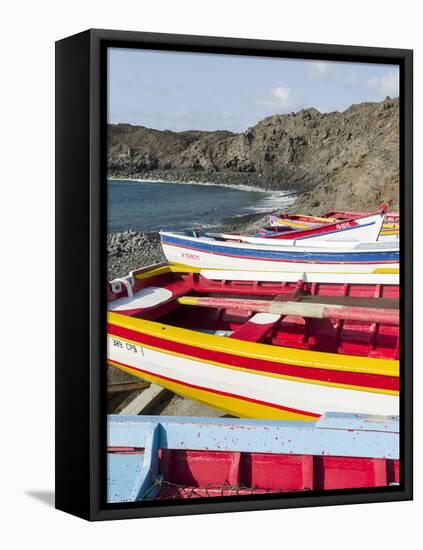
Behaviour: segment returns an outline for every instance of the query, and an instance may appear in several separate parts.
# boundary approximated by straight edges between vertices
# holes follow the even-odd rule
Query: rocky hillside
[[[110,175],[186,181],[191,180],[221,183],[243,183],[271,189],[294,189],[302,193],[294,208],[315,212],[335,208],[372,209],[384,201],[392,208],[398,208],[399,152],[399,100],[387,98],[384,102],[353,105],[344,112],[322,113],[313,108],[286,115],[272,115],[240,134],[223,131],[209,132],[196,131],[182,132],[161,131],[123,124],[109,126],[108,170]]]

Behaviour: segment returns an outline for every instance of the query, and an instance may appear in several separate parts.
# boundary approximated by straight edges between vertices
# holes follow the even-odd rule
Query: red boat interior
[[[290,226],[280,226],[274,225],[276,226],[266,226],[263,228],[259,228],[257,232],[260,236],[265,236],[269,234],[269,233],[274,234],[278,234],[283,233],[285,234],[296,230],[297,229]]]
[[[177,450],[159,449],[159,475],[164,477],[156,482],[160,484],[160,491],[155,500],[165,499],[211,497],[315,490],[378,487],[398,484],[400,475],[399,460],[368,458],[273,454],[265,453]],[[119,448],[109,448],[107,452],[120,453],[143,453],[143,449]]]
[[[151,287],[167,289],[173,294],[171,299],[153,307],[124,312],[136,318],[157,321],[169,325],[212,334],[219,336],[294,348],[380,358],[399,359],[399,325],[371,321],[373,308],[399,310],[399,285],[322,283],[286,282],[278,283],[270,282],[218,280],[210,280],[197,273],[165,273],[152,277],[135,279],[134,294],[142,289]],[[180,305],[177,300],[182,296],[221,298],[235,298],[239,301],[249,300],[313,302],[364,307],[368,308],[369,314],[361,321],[318,319],[290,315],[281,317],[259,330],[249,322],[256,312],[232,307],[198,307],[194,305]],[[126,291],[114,294],[109,290],[109,300],[126,296]]]

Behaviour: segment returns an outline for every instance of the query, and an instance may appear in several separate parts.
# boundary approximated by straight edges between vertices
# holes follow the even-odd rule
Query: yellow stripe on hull
[[[373,393],[398,396],[400,392],[396,390],[382,389],[371,387],[332,382],[316,379],[304,378],[270,372],[261,371],[227,364],[202,358],[200,362],[228,369],[273,378],[328,387]],[[190,360],[196,360],[196,357],[168,350],[168,349],[156,347],[142,343],[126,338],[119,337],[119,339],[132,344],[163,353],[170,356],[179,357]],[[109,337],[115,338],[114,334],[108,334]]]
[[[273,420],[295,420],[306,421],[315,420],[316,416],[310,416],[256,403],[233,397],[225,396],[204,390],[195,388],[167,380],[153,375],[141,373],[131,368],[127,368],[112,361],[108,361],[109,364],[123,371],[135,376],[156,384],[184,397],[197,401],[239,417],[244,418],[264,419]]]
[[[296,348],[279,347],[233,339],[223,339],[217,336],[205,334],[163,324],[156,322],[143,320],[112,312],[108,312],[108,322],[126,329],[179,343],[198,347],[213,351],[233,354],[254,359],[267,360],[276,363],[282,363],[305,367],[356,373],[362,373],[392,376],[399,376],[399,361],[395,360],[370,358],[296,349]]]
[[[399,274],[400,272],[399,268],[377,268],[372,271],[373,274]]]
[[[388,236],[395,235],[399,235],[399,230],[393,230],[395,229],[389,230],[391,229],[385,229],[387,230],[382,229],[380,234],[382,235],[380,236]]]
[[[134,278],[138,280],[148,279],[157,276],[170,273],[200,273],[200,268],[191,267],[181,264],[180,266],[167,264],[165,265],[160,265],[157,267],[150,267],[140,270],[140,272],[134,274]]]

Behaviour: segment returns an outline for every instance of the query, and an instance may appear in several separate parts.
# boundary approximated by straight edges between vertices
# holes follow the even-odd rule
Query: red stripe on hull
[[[240,258],[245,260],[281,262],[286,263],[295,263],[293,264],[303,263],[313,265],[319,264],[336,265],[378,265],[382,264],[390,265],[392,264],[399,265],[399,261],[395,261],[388,260],[384,261],[382,260],[365,262],[361,261],[342,262],[340,261],[308,261],[304,259],[295,259],[291,260],[283,259],[262,258],[258,257],[252,258],[246,256],[206,250],[206,251],[196,248],[183,245],[164,242],[164,246],[173,246],[182,249],[191,250],[206,254],[210,254],[228,257]]]
[[[288,240],[300,238],[307,237],[329,233],[337,232],[341,232],[346,229],[351,229],[361,227],[356,221],[352,220],[347,220],[343,221],[339,220],[339,221],[326,224],[322,224],[318,227],[313,227],[301,229],[297,229],[293,231],[287,232],[277,236],[276,238],[282,240]],[[338,227],[343,226],[345,227]]]
[[[212,393],[226,397],[240,399],[252,403],[266,406],[293,413],[311,416],[317,418],[321,415],[310,412],[283,406],[247,397],[218,390],[196,385],[162,375],[137,367],[133,367],[115,360],[112,361],[114,363],[131,370],[135,372],[140,372],[146,374],[188,387]]]
[[[151,336],[114,325],[108,324],[108,330],[110,334],[163,350],[181,354],[200,360],[216,362],[265,373],[282,375],[312,380],[379,389],[399,391],[399,381],[398,377],[360,373],[355,373],[315,368],[310,368],[258,359],[254,359],[218,351],[214,351]]]

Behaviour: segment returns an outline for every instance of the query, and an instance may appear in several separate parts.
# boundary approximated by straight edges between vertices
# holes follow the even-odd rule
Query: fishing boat
[[[287,214],[283,213],[270,215],[269,220],[270,226],[264,228],[260,233],[273,235],[271,232],[279,232],[288,234],[293,231],[300,230],[305,230],[333,224],[340,223],[353,219],[371,215],[372,214],[361,212],[353,212],[331,211],[319,217],[309,215],[297,214]],[[377,238],[379,240],[389,240],[398,239],[400,226],[399,221],[399,213],[386,213],[382,225],[380,232]]]
[[[307,241],[324,241],[331,240],[346,241],[351,240],[365,242],[372,242],[378,239],[382,226],[384,218],[384,213],[375,214],[342,220],[338,220],[328,223],[315,224],[303,229],[299,229],[285,227],[285,231],[275,232],[264,236],[276,239],[296,241],[300,240]]]
[[[385,216],[384,220],[379,237],[379,240],[388,240],[399,239],[400,225],[400,216],[399,212],[385,212]],[[367,214],[363,212],[347,211],[331,211],[324,214],[324,217],[330,218],[343,219],[348,219],[352,217],[365,215]]]
[[[207,270],[162,265],[135,271],[125,278],[113,280],[108,286],[108,364],[185,396],[241,417],[276,419],[314,420],[327,411],[390,415],[398,415],[399,385],[399,275],[391,274],[364,275],[306,274],[297,279],[278,273]]]
[[[266,238],[229,234],[214,234],[188,231],[178,232],[162,232],[160,234],[162,248],[167,261],[174,264],[188,265],[194,267],[223,269],[281,271],[356,273],[376,273],[382,270],[399,270],[399,242],[385,242],[359,243],[352,241],[319,241],[307,240],[306,245],[303,241],[279,240],[275,242]]]
[[[333,218],[324,216],[319,217],[305,214],[291,214],[282,212],[277,214],[270,214],[269,219],[270,225],[279,227],[282,230],[289,228],[296,229],[305,229],[316,226],[338,222],[338,218],[334,217]]]
[[[151,417],[111,415],[108,418],[107,479],[107,497],[109,503],[284,493],[323,490],[397,486],[400,481],[399,440],[399,417],[379,417],[338,413],[327,413],[317,420],[308,422],[281,421],[239,420],[229,418]]]

